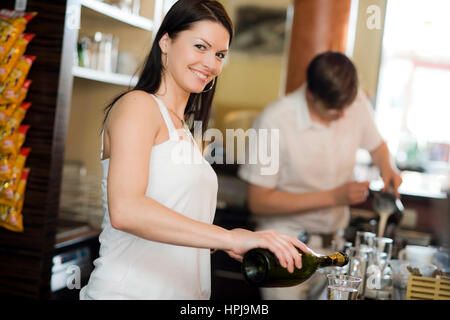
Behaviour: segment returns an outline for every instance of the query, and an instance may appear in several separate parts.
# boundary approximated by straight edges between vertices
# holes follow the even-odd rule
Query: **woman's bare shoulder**
[[[114,108],[122,110],[119,111],[125,112],[136,109],[142,109],[147,110],[150,112],[156,108],[157,103],[153,97],[148,93],[144,91],[140,90],[132,90],[123,95],[120,99],[118,99]]]
[[[106,127],[110,127],[115,124],[120,124],[125,121],[139,122],[143,121],[150,126],[159,126],[160,121],[158,104],[150,94],[141,90],[133,90],[128,92],[118,99],[112,108],[106,122]]]

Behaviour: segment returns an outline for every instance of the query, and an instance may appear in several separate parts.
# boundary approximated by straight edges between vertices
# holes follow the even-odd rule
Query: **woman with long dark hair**
[[[210,249],[224,250],[233,258],[241,261],[244,253],[255,247],[267,248],[277,256],[281,264],[293,272],[294,265],[301,268],[301,259],[296,249],[309,250],[299,239],[272,231],[253,232],[242,229],[227,230],[212,224],[216,206],[217,190],[217,177],[210,165],[202,156],[185,122],[188,118],[199,121],[206,127],[218,76],[232,39],[233,31],[231,22],[222,5],[218,1],[198,0],[179,0],[168,12],[157,33],[149,55],[136,87],[118,97],[107,107],[102,134],[103,200],[105,215],[102,226],[100,253],[88,283],[80,292],[80,299],[210,299]],[[194,163],[176,160],[180,152],[195,154],[201,161]]]

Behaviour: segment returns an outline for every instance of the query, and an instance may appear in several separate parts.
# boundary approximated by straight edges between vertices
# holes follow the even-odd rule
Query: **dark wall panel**
[[[36,59],[27,77],[33,81],[25,101],[31,101],[32,105],[22,123],[30,125],[24,146],[32,148],[26,164],[31,169],[28,181],[23,210],[24,224],[24,233],[18,233],[0,228],[0,295],[18,296],[36,299],[50,299],[50,276],[56,229],[65,138],[69,108],[69,104],[61,104],[58,94],[59,85],[71,80],[71,75],[61,73],[61,62],[63,58],[64,23],[66,10],[66,0],[48,1],[28,0],[27,11],[36,11],[39,13],[29,24],[25,32],[37,34],[26,50],[27,55],[35,55]],[[14,1],[2,0],[0,8],[14,9]]]

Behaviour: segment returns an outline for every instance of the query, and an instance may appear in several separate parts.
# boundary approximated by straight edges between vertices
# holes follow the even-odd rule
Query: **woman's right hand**
[[[225,251],[231,257],[241,262],[245,253],[254,248],[262,248],[270,250],[277,258],[282,266],[288,269],[291,274],[294,270],[294,266],[300,269],[302,266],[302,262],[301,255],[296,248],[300,249],[304,252],[310,252],[310,249],[302,242],[296,238],[273,230],[267,230],[254,232],[244,229],[239,228],[230,230],[231,240],[231,249]]]

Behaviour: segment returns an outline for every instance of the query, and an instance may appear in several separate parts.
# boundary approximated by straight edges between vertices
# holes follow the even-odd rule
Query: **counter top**
[[[436,199],[446,199],[447,197],[446,185],[447,181],[447,176],[440,174],[432,174],[407,171],[403,171],[401,174],[403,181],[399,188],[399,194],[407,196],[420,197]],[[370,187],[371,191],[380,191],[383,187],[383,183],[381,179],[378,179],[371,182]]]
[[[399,188],[399,193],[403,196],[433,199],[446,199],[447,195],[450,191],[450,178],[449,174],[441,173],[433,173],[410,171],[404,170],[406,171],[401,171],[401,176],[403,181]],[[377,167],[364,164],[356,164],[354,172],[354,179],[358,181],[371,181],[370,185],[370,189],[375,192],[380,191],[383,187],[383,182],[379,175],[379,171]]]
[[[58,221],[56,236],[55,239],[55,249],[58,249],[72,245],[88,240],[98,237],[101,231],[101,229],[94,228],[88,224],[83,222],[60,219]]]

